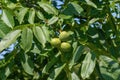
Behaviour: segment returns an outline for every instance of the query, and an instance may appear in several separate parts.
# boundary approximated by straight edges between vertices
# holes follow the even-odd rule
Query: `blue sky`
[[[1,9],[0,11],[0,15],[2,13]]]

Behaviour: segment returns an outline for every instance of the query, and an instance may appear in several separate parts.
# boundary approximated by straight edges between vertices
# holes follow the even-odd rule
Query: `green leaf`
[[[85,0],[87,4],[95,8],[97,8],[96,4],[89,0]]]
[[[99,58],[100,60],[99,64],[100,70],[101,73],[103,78],[106,80],[119,80],[120,78],[120,68],[119,63],[118,63],[114,60],[113,59],[103,55],[102,54]]]
[[[39,80],[40,74],[39,76],[39,72],[35,72],[33,78],[31,79],[35,80]]]
[[[38,27],[33,27],[33,31],[35,36],[39,42],[44,46],[42,47],[45,47],[45,43],[47,42],[46,34],[47,35],[45,31],[44,33],[45,29],[43,30],[44,25],[43,27],[40,27],[36,26]]]
[[[0,28],[0,37],[4,37],[5,35],[5,34]]]
[[[21,46],[24,51],[25,49],[25,52],[27,52],[31,49],[32,45],[33,36],[32,31],[31,29],[27,28],[26,28],[22,31],[21,38]]]
[[[47,80],[55,80],[60,73],[64,68],[66,64],[61,64],[63,65],[56,66],[58,67],[53,70],[55,71],[52,71],[52,72],[48,78]]]
[[[81,73],[81,77],[84,79],[89,78],[89,77],[93,71],[95,67],[96,59],[95,54],[92,52],[88,52],[86,55],[84,60],[82,64]]]
[[[35,15],[35,11],[32,7],[29,12],[28,22],[31,24],[35,23],[34,22]]]
[[[78,75],[74,72],[71,73],[72,79],[73,80],[80,80],[78,76]]]
[[[8,78],[6,77],[10,77],[9,76],[12,72],[14,64],[14,63],[13,59],[7,66],[2,68],[1,70],[0,68],[0,79],[2,80],[6,80]]]
[[[18,13],[16,13],[17,18],[20,24],[23,24],[21,23],[25,20],[23,20],[25,16],[26,12],[27,14],[28,8],[23,7],[21,8],[20,8]]]
[[[1,69],[0,72],[0,79],[2,80],[6,80],[7,78],[5,75],[5,69]]]
[[[90,25],[97,21],[98,20],[100,19],[98,18],[94,18],[90,20],[88,24]]]
[[[60,13],[59,18],[65,19],[69,19],[73,17],[69,15],[67,15],[61,14]]]
[[[41,52],[35,44],[34,48],[29,52],[35,53],[40,55],[40,51]]]
[[[2,12],[3,12],[1,18],[4,22],[5,24],[11,28],[13,28],[15,24],[14,25],[14,21],[13,16],[11,11],[6,9],[3,9]]]
[[[75,2],[71,2],[72,5],[78,14],[79,15],[82,11],[83,13],[83,8],[78,4]]]
[[[12,9],[12,10],[16,8],[17,6],[15,3],[9,2],[7,5],[8,8]]]
[[[12,60],[8,65],[5,70],[5,76],[7,77],[12,73],[12,69],[14,65],[14,61]]]
[[[7,33],[11,31],[11,28],[6,25],[1,19],[0,21],[0,38],[3,38]]]
[[[8,47],[14,42],[15,42],[15,41],[20,35],[21,30],[15,30],[11,32],[6,35],[0,42],[0,52]]]
[[[51,14],[58,15],[58,11],[51,5],[47,3],[42,2],[38,2],[39,6],[44,9],[47,13]]]
[[[81,13],[82,11],[83,13],[83,8],[78,4],[76,2],[72,2],[68,4],[67,8],[64,9],[63,12],[65,15],[78,15],[78,17]]]
[[[59,17],[54,16],[49,20],[48,21],[48,25],[51,25],[57,22],[58,18]]]
[[[44,26],[42,26],[42,29],[47,41],[51,42],[50,41],[50,29],[49,31],[48,27]]]
[[[47,63],[43,69],[42,73],[48,73],[49,69],[57,62],[59,58],[58,58],[60,55],[60,51],[59,53],[55,55],[55,56],[52,60],[48,62],[48,65]]]
[[[34,64],[30,58],[27,54],[22,52],[20,56],[21,58],[21,63],[23,68],[25,72],[31,75],[33,75],[34,65]]]
[[[78,46],[73,55],[72,59],[69,64],[69,68],[71,69],[73,65],[75,65],[77,61],[77,59],[78,61],[83,52],[84,46]]]
[[[75,53],[75,52],[78,47],[78,42],[73,42],[72,46],[73,48],[73,53]]]
[[[36,14],[39,19],[44,20],[45,20],[44,16],[40,11],[36,11]]]

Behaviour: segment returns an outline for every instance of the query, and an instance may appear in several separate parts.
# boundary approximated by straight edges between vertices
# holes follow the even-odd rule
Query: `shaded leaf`
[[[78,15],[82,12],[83,12],[83,8],[78,4],[75,2],[71,2],[72,5],[76,11],[77,11]]]
[[[54,58],[50,61],[49,61],[48,65],[47,63],[43,69],[42,73],[48,73],[49,69],[57,62],[59,58],[58,57],[60,56],[60,52],[57,54],[56,54]]]
[[[5,36],[5,34],[0,28],[0,37],[1,37]]]
[[[5,24],[11,28],[13,28],[15,24],[14,25],[14,21],[13,16],[11,11],[6,9],[3,9],[2,12],[3,12],[1,18],[4,22]]]
[[[1,69],[0,70],[0,79],[2,80],[6,80],[8,78],[6,77],[10,77],[9,76],[12,72],[13,67],[14,65],[14,61],[12,60],[7,66]]]
[[[3,38],[7,33],[11,31],[11,28],[10,28],[6,25],[5,24],[1,19],[0,21],[0,38]]]
[[[64,9],[63,12],[65,15],[80,15],[81,12],[83,12],[83,8],[78,4],[76,2],[72,2],[68,4],[67,8]]]
[[[5,69],[5,76],[7,77],[12,73],[12,69],[14,65],[14,61],[12,60]]]
[[[0,42],[0,52],[8,47],[14,42],[15,42],[15,41],[20,35],[21,30],[16,30],[14,31],[13,31],[7,34]]]
[[[119,80],[120,78],[120,67],[118,63],[114,60],[106,56],[102,55],[98,58],[100,59],[99,65],[100,67],[100,71],[102,75],[102,77],[106,80]]]
[[[5,69],[6,68],[0,70],[0,79],[2,80],[6,80],[7,78],[5,75]]]

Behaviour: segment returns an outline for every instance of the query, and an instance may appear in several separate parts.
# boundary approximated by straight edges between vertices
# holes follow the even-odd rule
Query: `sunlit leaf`
[[[52,25],[52,24],[56,23],[56,22],[58,19],[58,17],[54,16],[49,20],[48,21],[48,25]]]
[[[20,35],[21,30],[15,30],[11,32],[6,35],[0,42],[0,52],[8,47],[14,42],[15,42],[15,41]]]
[[[16,6],[17,5],[11,2],[10,1],[8,5],[7,3],[7,7],[11,9],[15,9]]]
[[[84,60],[83,61],[81,71],[81,77],[84,79],[89,78],[89,77],[94,70],[95,66],[96,60],[95,54],[92,52],[88,52],[86,55]]]
[[[34,64],[27,54],[25,53],[21,53],[20,58],[21,56],[21,63],[23,68],[25,72],[31,75],[33,75],[34,65]]]
[[[50,38],[50,32],[48,28],[49,27],[43,26],[42,29],[47,41],[51,42],[50,41],[51,36]]]
[[[34,47],[30,52],[38,54],[40,54],[40,51],[37,46],[34,46]]]
[[[72,16],[61,14],[58,16],[63,19],[70,19]]]
[[[89,0],[85,0],[87,4],[95,8],[97,8],[96,4]]]
[[[51,5],[47,3],[42,2],[38,2],[39,6],[43,8],[47,13],[51,14],[58,15],[58,11]]]
[[[84,47],[82,46],[78,46],[73,55],[72,60],[71,59],[69,66],[70,64],[70,70],[75,63],[76,65],[76,61],[79,59],[83,52]]]
[[[3,11],[1,19],[3,20],[5,24],[11,28],[13,28],[15,24],[14,21],[12,12],[6,9],[4,9],[3,8],[2,13]]]
[[[43,45],[44,48],[45,46],[46,41],[47,43],[48,36],[47,29],[46,27],[46,31],[43,27],[44,27],[46,26],[40,27],[36,26],[38,27],[33,27],[33,31],[35,36],[39,42]]]
[[[23,7],[21,8],[20,8],[18,13],[16,13],[17,18],[20,24],[23,24],[21,23],[25,20],[23,20],[28,10],[28,8]]]
[[[35,10],[33,8],[29,10],[29,14],[28,21],[31,25],[32,24],[34,23],[35,15]]]
[[[53,70],[55,71],[52,71],[52,72],[48,78],[47,80],[55,80],[60,73],[62,71],[66,64],[61,64],[63,65],[56,66],[58,67]]]
[[[98,18],[94,18],[90,20],[88,24],[90,25],[100,19]]]
[[[33,37],[32,30],[28,28],[26,28],[22,31],[21,38],[21,46],[24,51],[25,49],[25,52],[27,52],[31,49]]]
[[[40,11],[36,11],[36,14],[39,19],[44,20],[45,20],[44,16]]]
[[[80,80],[80,79],[76,73],[74,72],[71,73],[72,79],[73,80]]]

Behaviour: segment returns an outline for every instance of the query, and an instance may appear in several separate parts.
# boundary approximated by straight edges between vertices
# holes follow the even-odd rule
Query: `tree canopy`
[[[10,79],[19,80],[120,80],[120,0],[0,0],[0,7],[1,11],[0,20],[0,53],[5,57],[0,60],[0,80],[12,80]]]

